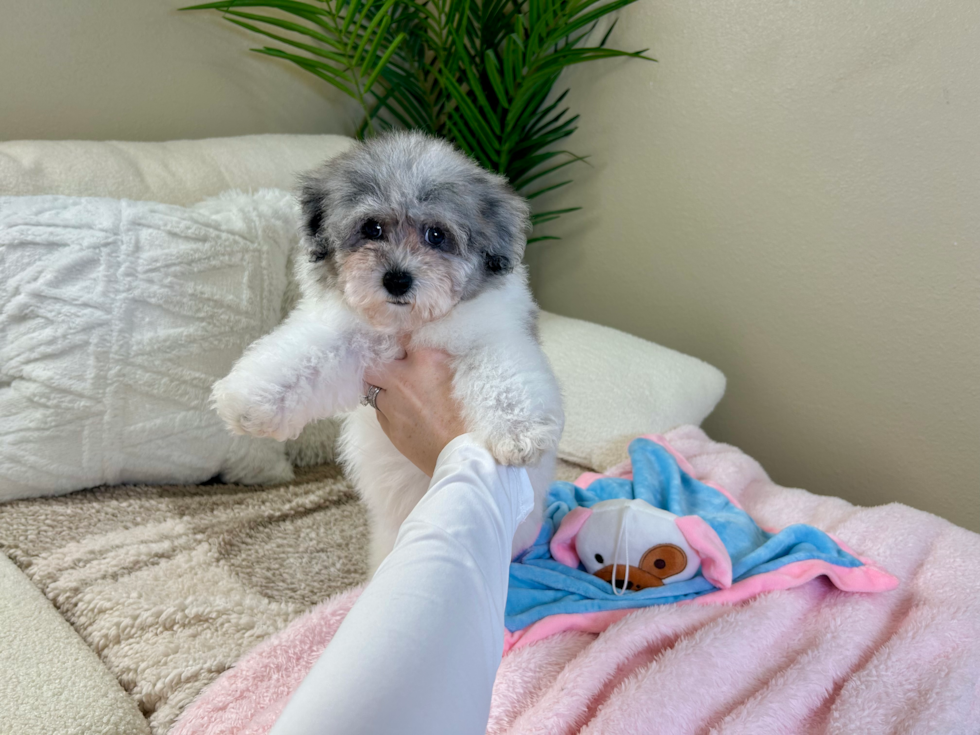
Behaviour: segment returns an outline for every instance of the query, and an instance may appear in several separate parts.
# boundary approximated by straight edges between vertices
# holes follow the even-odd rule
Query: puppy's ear
[[[527,240],[527,234],[530,224],[530,211],[526,200],[517,194],[503,177],[488,174],[480,182],[478,189],[480,222],[473,232],[474,247],[482,253],[486,270],[489,275],[501,275],[511,272],[522,260]]]
[[[309,239],[308,251],[312,262],[317,262],[326,258],[329,254],[329,244],[323,228],[326,217],[326,195],[318,177],[314,175],[307,175],[302,180],[299,198],[301,206],[303,231]]]

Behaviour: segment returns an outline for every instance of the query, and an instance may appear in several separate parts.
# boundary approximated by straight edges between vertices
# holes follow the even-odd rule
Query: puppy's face
[[[528,206],[501,177],[491,174],[444,142],[416,133],[396,133],[361,143],[305,177],[301,193],[308,259],[302,271],[305,289],[339,288],[346,303],[378,329],[393,333],[408,332],[449,312],[461,300],[469,299],[498,281],[521,261],[526,241]]]

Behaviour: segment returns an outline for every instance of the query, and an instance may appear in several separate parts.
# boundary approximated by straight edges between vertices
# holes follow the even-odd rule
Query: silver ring
[[[376,410],[378,410],[376,403],[377,396],[382,390],[379,386],[370,385],[367,394],[361,397],[361,405],[368,406]]]

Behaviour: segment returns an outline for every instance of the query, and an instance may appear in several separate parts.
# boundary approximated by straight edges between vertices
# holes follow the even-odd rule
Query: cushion
[[[621,461],[632,438],[645,433],[662,433],[681,424],[699,425],[711,412],[723,396],[726,383],[725,376],[716,368],[698,359],[617,330],[592,323],[542,312],[539,319],[539,331],[543,348],[551,363],[562,389],[566,419],[565,430],[557,452],[562,459],[598,470],[604,470]]]
[[[98,658],[61,615],[31,582],[7,557],[0,553],[0,671],[0,702],[2,706],[2,732],[23,735],[49,735],[53,733],[100,733],[104,735],[149,735],[150,729],[140,710]]]
[[[297,238],[295,202],[288,192],[266,189],[255,194],[228,193],[190,208],[125,200],[52,196],[0,198],[0,426],[0,500],[63,493],[104,483],[143,482],[198,483],[218,475],[227,481],[262,483],[290,479],[292,471],[281,443],[230,435],[207,404],[212,382],[226,374],[247,345],[279,323],[286,284],[286,260]]]
[[[263,188],[294,190],[298,174],[343,151],[353,143],[351,138],[332,135],[255,135],[237,137],[163,142],[81,141],[13,141],[0,143],[0,195],[36,195],[53,194],[133,199],[184,205],[191,205],[230,189],[255,190]]]

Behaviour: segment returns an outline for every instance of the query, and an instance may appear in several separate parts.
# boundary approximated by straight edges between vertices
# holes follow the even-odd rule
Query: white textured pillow
[[[255,194],[231,192],[188,208],[150,202],[53,196],[0,198],[0,500],[64,493],[104,483],[141,482],[197,483],[219,474],[224,480],[259,483],[291,479],[293,473],[280,443],[230,435],[207,404],[212,382],[226,374],[247,345],[279,323],[286,284],[286,261],[297,237],[295,204],[291,193],[266,189]]]
[[[711,412],[724,394],[726,379],[719,370],[698,359],[614,329],[588,322],[542,312],[539,318],[539,331],[543,347],[562,388],[566,421],[558,452],[561,458],[601,471],[625,459],[628,442],[642,433],[659,433],[683,424],[700,424]]]

